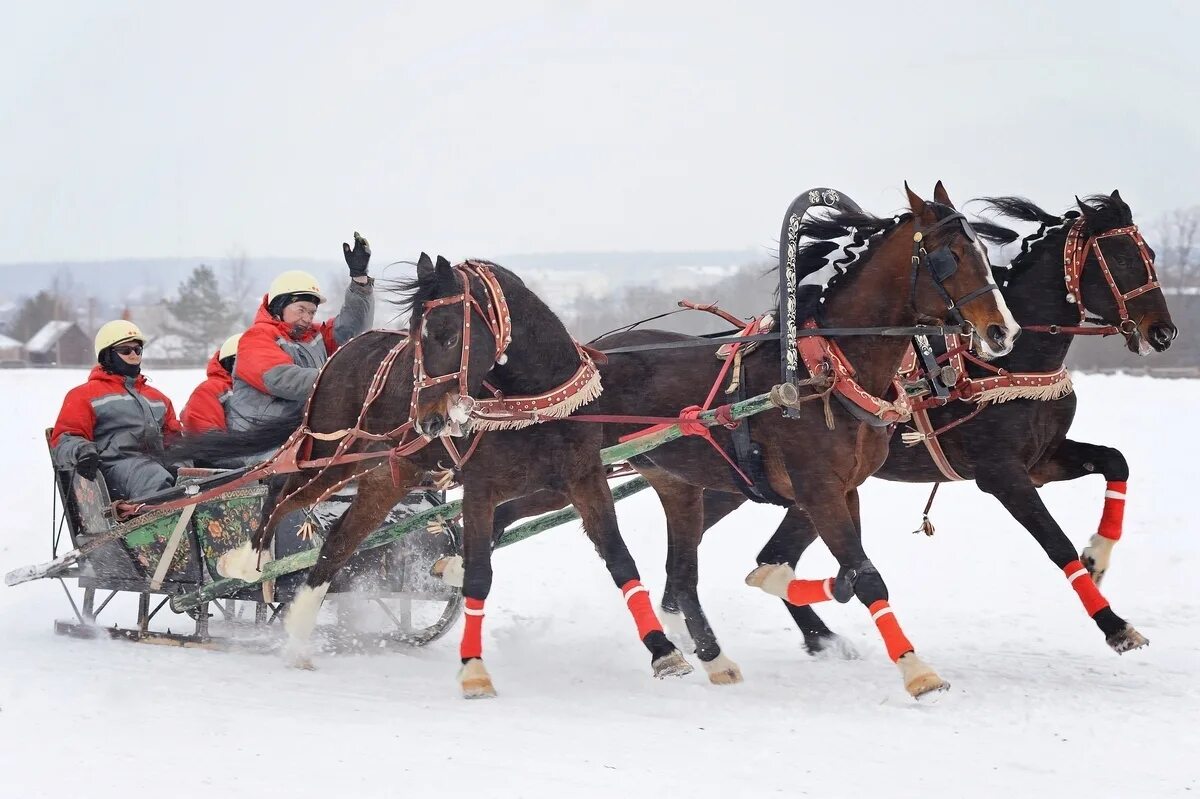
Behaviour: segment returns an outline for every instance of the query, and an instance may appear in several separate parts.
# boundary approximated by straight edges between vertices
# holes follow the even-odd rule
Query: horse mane
[[[1036,261],[1035,252],[1040,256],[1039,248],[1058,233],[1062,233],[1082,215],[1079,210],[1070,210],[1059,216],[1048,212],[1027,198],[1016,196],[979,197],[986,204],[985,211],[993,211],[1000,216],[1040,225],[1035,232],[1021,239],[1021,249],[1004,273],[1003,285],[1007,285],[1013,277],[1028,268]],[[1095,234],[1132,224],[1131,209],[1118,197],[1098,194],[1086,197],[1083,201],[1088,207],[1089,214],[1087,218],[1090,234]],[[972,226],[984,239],[1005,245],[1017,240],[1018,234],[1008,228],[989,222],[973,222]]]
[[[376,279],[384,292],[390,295],[385,301],[397,307],[401,316],[407,313],[410,325],[420,321],[424,312],[424,304],[442,294],[457,293],[462,286],[444,286],[440,277],[435,269],[424,275],[418,273],[411,278],[389,279]],[[478,263],[485,264],[496,274],[525,288],[523,280],[510,270],[486,259],[468,259]],[[399,262],[406,264],[416,266],[411,262]]]
[[[876,247],[888,233],[912,218],[911,212],[888,217],[880,217],[863,211],[839,210],[812,217],[802,222],[798,231],[798,239],[808,239],[806,243],[797,248],[795,268],[798,285],[797,297],[798,315],[804,317],[814,315],[821,304],[844,280],[849,273],[858,269],[868,262],[876,251]],[[930,201],[929,206],[939,220],[958,212],[953,207]],[[832,257],[839,252],[841,257]]]

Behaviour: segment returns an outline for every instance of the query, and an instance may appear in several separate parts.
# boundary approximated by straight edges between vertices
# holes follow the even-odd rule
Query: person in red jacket
[[[68,391],[51,435],[52,454],[56,468],[74,471],[88,479],[94,479],[98,469],[102,473],[113,498],[131,498],[146,495],[170,486],[174,483],[171,473],[150,455],[163,452],[164,444],[182,433],[170,400],[161,392],[149,386],[140,369],[145,338],[137,326],[127,320],[116,320],[101,327],[94,340],[98,365],[93,368],[86,383]]]
[[[190,436],[209,431],[223,431],[227,430],[225,408],[232,391],[233,374],[240,333],[229,337],[213,355],[207,366],[206,379],[195,388],[180,414],[180,419],[184,432]]]
[[[314,319],[318,306],[327,300],[313,275],[299,270],[285,271],[273,280],[251,327],[244,332],[239,342],[232,394],[225,407],[228,429],[232,431],[252,430],[264,424],[299,413],[311,392],[320,368],[339,346],[369,328],[373,313],[373,281],[367,274],[370,255],[369,243],[356,232],[353,246],[344,242],[343,251],[351,277],[340,312],[334,318],[318,323]]]

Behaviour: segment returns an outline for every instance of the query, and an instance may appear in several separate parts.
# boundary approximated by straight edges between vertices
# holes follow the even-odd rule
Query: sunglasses
[[[114,347],[114,352],[122,356],[135,355],[141,356],[143,349],[143,345],[139,344],[135,344],[131,345],[122,345]]]

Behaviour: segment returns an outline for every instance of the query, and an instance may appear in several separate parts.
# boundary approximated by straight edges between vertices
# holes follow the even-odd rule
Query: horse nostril
[[[1165,324],[1156,324],[1152,326],[1149,332],[1149,337],[1152,343],[1164,349],[1168,348],[1176,336],[1178,331],[1172,324],[1167,323]]]
[[[986,330],[987,336],[990,341],[998,346],[1003,346],[1006,335],[1005,328],[998,324],[990,324]]]
[[[435,412],[426,417],[422,425],[425,430],[427,435],[436,436],[445,428],[446,424],[445,417],[441,414]]]

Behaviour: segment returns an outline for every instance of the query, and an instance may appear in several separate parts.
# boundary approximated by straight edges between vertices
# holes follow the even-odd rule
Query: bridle
[[[458,371],[432,377],[424,369],[423,334],[414,335],[414,348],[413,385],[409,416],[410,420],[416,420],[419,397],[422,390],[457,379],[459,395],[465,403],[470,397],[468,382],[472,317],[476,313],[487,326],[496,344],[496,352],[493,363],[502,365],[507,359],[505,353],[512,340],[512,324],[505,296],[496,277],[487,264],[477,261],[466,261],[451,268],[462,279],[463,291],[459,294],[427,301],[423,305],[423,315],[437,308],[459,304],[463,304],[463,318],[461,334],[461,357]],[[477,278],[484,286],[484,301],[482,305],[470,291],[472,277]]]
[[[952,298],[943,283],[955,274],[959,265],[949,247],[945,245],[930,252],[924,247],[927,235],[952,224],[957,224],[973,245],[977,242],[977,235],[962,213],[956,212],[939,220],[929,228],[922,230],[917,215],[913,217],[914,230],[911,261],[912,265],[910,293],[910,303],[915,314],[919,319],[922,315],[916,310],[916,294],[918,278],[922,265],[929,274],[936,290],[946,304],[950,320],[957,324],[966,326],[967,322],[959,309],[971,302],[993,291],[999,291],[995,283],[989,282],[957,299]]]
[[[1147,246],[1136,225],[1130,225],[1107,231],[1084,238],[1086,219],[1081,217],[1070,227],[1064,247],[1064,276],[1067,293],[1066,299],[1078,307],[1080,325],[1088,321],[1081,288],[1082,274],[1089,251],[1094,251],[1104,279],[1114,298],[1119,318],[1116,330],[1127,336],[1132,335],[1136,329],[1136,323],[1130,316],[1127,306],[1128,301],[1154,290],[1162,290]],[[1122,292],[1116,282],[1100,245],[1101,240],[1125,235],[1133,241],[1146,269],[1147,281],[1128,292]]]

